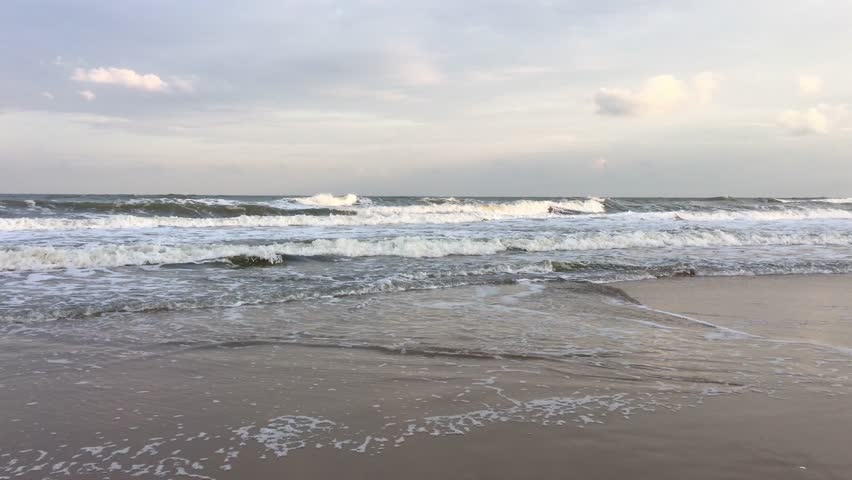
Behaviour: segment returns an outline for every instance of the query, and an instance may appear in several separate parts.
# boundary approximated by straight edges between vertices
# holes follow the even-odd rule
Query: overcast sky
[[[852,2],[841,0],[714,0],[462,1],[102,0],[3,0],[0,13],[0,192],[307,194],[311,193],[505,195],[801,195],[852,196]]]

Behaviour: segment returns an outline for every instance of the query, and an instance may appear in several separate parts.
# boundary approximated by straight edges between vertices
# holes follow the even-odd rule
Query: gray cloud
[[[624,116],[631,116],[641,114],[642,106],[641,99],[636,95],[628,91],[623,90],[602,88],[596,94],[594,98],[598,113],[603,115]]]

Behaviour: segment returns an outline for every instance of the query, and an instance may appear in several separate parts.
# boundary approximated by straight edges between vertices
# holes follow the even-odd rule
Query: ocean
[[[548,198],[366,197],[320,194],[309,197],[68,195],[0,195],[0,320],[19,322],[84,317],[114,312],[231,307],[461,286],[566,280],[605,282],[683,275],[737,275],[839,273],[852,271],[852,199],[706,198]]]
[[[463,473],[509,479],[513,451],[523,460],[548,452],[547,462],[525,465],[530,477],[549,478],[547,463],[600,458],[587,472],[631,466],[631,455],[648,468],[654,458],[671,466],[717,440],[720,458],[744,459],[712,463],[697,478],[735,478],[794,478],[812,458],[811,472],[833,475],[848,469],[843,438],[852,422],[844,399],[852,393],[852,311],[849,276],[852,271],[852,198],[523,198],[315,196],[65,195],[0,195],[0,478],[279,478],[347,478],[347,472],[383,471],[385,465],[415,465],[410,478],[444,478]],[[795,418],[832,419],[819,430],[823,439],[836,426],[839,452],[802,440],[792,455],[770,456],[744,469],[774,437],[791,439],[807,431]],[[779,435],[763,435],[758,418],[769,411]],[[691,479],[697,460],[671,474]],[[486,462],[476,462],[477,448],[495,448]],[[691,444],[696,428],[708,429],[701,443]],[[715,398],[740,398],[721,409]],[[712,426],[726,424],[731,430],[713,433]],[[470,443],[447,440],[470,435]]]

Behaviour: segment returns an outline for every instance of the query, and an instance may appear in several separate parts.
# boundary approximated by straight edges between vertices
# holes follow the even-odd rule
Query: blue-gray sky
[[[844,0],[756,0],[450,1],[106,0],[5,0],[0,11],[0,192],[167,193],[271,194],[329,192],[369,194],[542,195],[852,195],[852,3]]]

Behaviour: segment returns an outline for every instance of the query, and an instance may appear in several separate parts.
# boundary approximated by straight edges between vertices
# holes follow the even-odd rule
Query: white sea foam
[[[328,193],[320,193],[309,197],[301,197],[293,198],[294,201],[304,205],[329,207],[350,206],[354,205],[359,202],[359,197],[354,194],[348,194],[340,196],[335,196]]]
[[[478,220],[474,218],[447,218],[441,215],[429,216],[389,218],[378,216],[363,215],[335,216],[310,216],[304,215],[282,216],[246,216],[219,218],[144,217],[128,215],[110,215],[112,216],[79,219],[59,218],[8,218],[0,219],[0,231],[37,230],[125,229],[146,229],[163,227],[180,228],[277,227],[300,226],[351,226],[416,223],[455,223]]]
[[[478,216],[482,220],[510,217],[537,217],[549,215],[554,210],[570,211],[580,213],[604,213],[606,210],[602,199],[593,198],[584,200],[545,201],[541,200],[521,200],[505,203],[462,203],[450,202],[439,204],[373,207],[363,213],[388,217],[394,217],[406,215],[422,215],[441,214],[450,216],[455,215],[465,216],[470,215]]]
[[[115,215],[87,218],[10,218],[0,219],[0,231],[35,230],[118,229],[135,229],[165,227],[182,228],[319,226],[345,226],[415,224],[453,224],[517,218],[545,218],[552,215],[551,208],[589,213],[602,213],[606,210],[599,198],[579,201],[564,201],[560,202],[523,200],[508,203],[456,204],[430,205],[360,207],[350,215],[313,216],[309,215],[275,216],[246,216],[218,218],[145,217],[129,215]]]
[[[852,203],[852,197],[847,198],[830,198],[808,199],[793,199],[775,198],[776,201],[783,203],[807,203],[814,202],[818,203],[841,204],[847,204]]]
[[[713,323],[677,313],[656,309],[640,304],[629,305],[638,309],[650,311],[701,325],[729,334],[731,334],[735,337],[762,338],[761,336],[752,334],[742,331],[729,328]]]
[[[640,248],[774,245],[852,245],[852,234],[779,234],[733,233],[718,230],[690,231],[677,232],[639,231],[617,233],[605,232],[582,233],[550,237],[510,238],[498,239],[400,237],[378,240],[361,240],[348,238],[315,240],[310,242],[281,243],[265,245],[192,244],[171,246],[151,244],[95,245],[78,248],[26,247],[0,250],[0,270],[13,271],[67,268],[93,268],[131,265],[192,263],[239,256],[256,257],[274,263],[280,261],[280,255],[309,256],[333,256],[354,257],[393,256],[419,258],[443,257],[453,255],[491,255],[512,249],[539,252],[553,251]]]
[[[288,415],[271,419],[266,425],[259,427],[252,425],[241,427],[233,431],[243,442],[253,440],[272,452],[278,457],[283,457],[293,450],[306,447],[309,441],[317,437],[320,433],[327,432],[339,427],[336,423],[327,419],[297,415]]]
[[[190,198],[176,197],[159,197],[157,198],[144,197],[140,198],[132,198],[116,202],[117,204],[138,205],[146,205],[155,203],[164,204],[171,204],[192,206],[193,205],[224,206],[230,206],[239,205],[241,202],[237,200],[213,197],[194,197]]]
[[[279,216],[245,216],[221,218],[146,217],[127,215],[116,215],[83,219],[55,218],[0,218],[0,231],[39,230],[129,229],[146,229],[163,227],[180,228],[217,228],[240,227],[247,228],[270,227],[309,226],[326,227],[413,224],[451,224],[475,222],[502,218],[497,215],[465,214],[448,215],[439,213],[425,214],[408,214],[404,211],[398,215],[377,214],[367,211],[361,211],[356,215],[311,216],[307,215]]]
[[[456,224],[508,219],[537,218],[576,218],[560,214],[568,211],[582,214],[578,218],[593,218],[606,212],[602,199],[584,200],[547,201],[533,200],[522,200],[506,203],[454,203],[400,206],[367,206],[360,204],[353,208],[351,215],[315,216],[311,215],[269,216],[243,216],[223,218],[193,218],[154,216],[114,215],[83,218],[0,218],[0,231],[44,230],[129,229],[146,229],[162,227],[179,228],[199,228],[316,226],[321,227],[415,224]],[[644,220],[676,220],[698,222],[787,221],[833,219],[852,219],[852,211],[836,208],[813,209],[794,208],[790,209],[766,210],[639,212],[612,213],[605,217]]]
[[[701,212],[703,211],[695,211],[651,212],[629,214],[651,219],[670,219],[701,222],[724,221],[784,221],[830,219],[852,219],[852,211],[837,209],[801,209],[765,210],[737,210],[731,211],[721,210]]]

